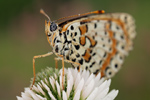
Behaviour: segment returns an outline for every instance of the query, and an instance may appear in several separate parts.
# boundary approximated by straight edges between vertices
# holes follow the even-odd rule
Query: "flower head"
[[[92,74],[88,73],[90,72],[85,70],[79,72],[75,69],[71,68],[65,69],[64,84],[63,82],[64,88],[63,90],[62,85],[62,70],[58,71],[57,69],[47,68],[46,70],[41,73],[38,74],[36,79],[35,84],[32,89],[31,91],[29,87],[24,89],[26,91],[21,93],[21,97],[16,96],[18,100],[59,100],[112,100],[117,96],[118,92],[118,90],[112,90],[112,91],[108,93],[111,80],[104,80],[103,77],[102,79],[100,74],[99,74],[96,76]]]

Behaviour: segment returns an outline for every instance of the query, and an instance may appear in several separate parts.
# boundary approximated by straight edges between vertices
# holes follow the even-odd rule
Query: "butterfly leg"
[[[76,64],[79,65],[79,70],[77,71],[80,71],[80,64],[79,63],[68,60],[65,60],[63,56],[64,55],[57,55],[62,58],[55,58],[55,61],[62,60],[62,87],[64,90],[64,84],[63,86],[64,80],[64,61],[68,63]]]
[[[59,58],[55,58],[55,68],[58,69],[58,62]]]
[[[81,67],[80,63],[75,62],[68,60],[63,60],[69,63],[75,64],[79,66],[78,72],[79,71],[80,73],[80,65]]]
[[[58,55],[62,58],[55,58],[55,67],[57,70],[58,66],[58,60],[62,60],[62,89],[64,89],[64,84],[63,86],[64,80],[64,60],[63,55]]]
[[[33,74],[34,76],[32,85],[30,89],[32,89],[33,86],[35,81],[36,76],[35,69],[35,59],[38,58],[49,56],[53,54],[53,52],[49,52],[49,53],[41,55],[34,56],[33,59]]]

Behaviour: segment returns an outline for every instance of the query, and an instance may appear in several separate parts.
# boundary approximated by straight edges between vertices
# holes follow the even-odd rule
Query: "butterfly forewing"
[[[60,28],[60,33],[64,33],[65,37],[66,40],[67,38],[68,43],[64,47],[71,43],[71,45],[69,45],[69,53],[68,55],[64,55],[66,59],[72,61],[72,62],[76,62],[80,64],[81,69],[85,69],[90,71],[91,73],[98,74],[99,71],[103,77],[104,75],[107,79],[108,78],[112,77],[119,70],[123,63],[124,59],[124,58],[132,48],[132,41],[136,35],[134,21],[132,17],[128,14],[124,13],[109,13],[107,14],[97,14],[86,16],[80,17],[82,18],[72,19],[71,21],[67,21],[63,23],[59,24]],[[79,65],[73,63],[71,64],[75,67],[79,67]]]

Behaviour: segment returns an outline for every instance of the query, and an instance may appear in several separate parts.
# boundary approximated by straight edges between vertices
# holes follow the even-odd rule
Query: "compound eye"
[[[57,27],[56,23],[52,22],[51,21],[50,30],[51,32],[55,31],[57,28]]]

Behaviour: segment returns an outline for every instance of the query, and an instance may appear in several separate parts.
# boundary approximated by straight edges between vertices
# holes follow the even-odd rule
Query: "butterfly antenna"
[[[103,10],[96,10],[98,11],[89,12],[87,13],[74,15],[66,17],[63,17],[55,21],[63,20],[63,19],[75,17],[88,15],[91,14],[100,14],[101,13],[102,14],[106,12]]]
[[[40,13],[47,17],[50,22],[51,22],[50,17],[45,13],[43,9],[42,10],[41,8]]]

